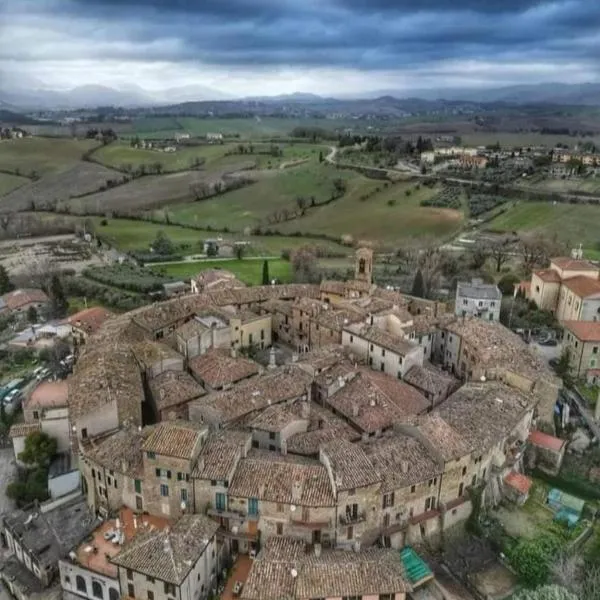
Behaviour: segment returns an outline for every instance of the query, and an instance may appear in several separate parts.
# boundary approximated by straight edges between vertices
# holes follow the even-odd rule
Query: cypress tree
[[[416,297],[424,298],[425,294],[425,288],[423,276],[420,268],[415,275],[413,282],[411,294]]]
[[[264,260],[263,264],[262,277],[262,284],[265,285],[269,285],[270,283],[269,270],[268,261]]]

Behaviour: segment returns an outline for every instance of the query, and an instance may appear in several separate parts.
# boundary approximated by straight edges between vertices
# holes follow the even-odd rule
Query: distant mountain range
[[[36,79],[0,72],[0,108],[15,111],[90,108],[109,106],[128,108],[141,108],[167,106],[192,102],[221,101],[298,105],[325,105],[352,100],[367,102],[371,100],[412,100],[486,103],[579,105],[600,106],[600,84],[593,83],[575,84],[554,83],[523,85],[485,89],[449,88],[442,89],[380,90],[336,98],[323,97],[310,93],[299,92],[285,95],[237,98],[220,90],[199,84],[195,84],[156,91],[148,91],[136,85],[129,85],[120,89],[99,85],[87,85],[75,87],[70,90],[55,90]]]

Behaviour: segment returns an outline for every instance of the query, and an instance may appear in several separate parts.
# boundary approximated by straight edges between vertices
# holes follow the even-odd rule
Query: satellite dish
[[[296,506],[295,505],[291,505],[290,507],[290,511],[293,512],[296,510]]]
[[[186,509],[187,505],[185,501],[182,501],[180,505],[181,510],[184,511]]]
[[[232,533],[237,534],[239,530],[238,526],[232,526]]]
[[[481,383],[482,382],[485,382],[486,380],[486,378],[483,374],[480,378]]]
[[[291,576],[294,578],[296,578],[298,574],[298,573],[296,569],[292,569],[291,572]]]

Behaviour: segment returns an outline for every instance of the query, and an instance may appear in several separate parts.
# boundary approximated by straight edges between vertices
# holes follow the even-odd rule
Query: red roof
[[[553,269],[544,269],[542,270],[534,271],[534,274],[544,281],[549,282],[553,282],[557,283],[561,282],[560,275]]]
[[[520,493],[524,495],[528,494],[532,484],[532,480],[528,477],[520,473],[512,471],[505,476],[504,480],[507,485],[515,489]]]
[[[565,286],[581,298],[584,298],[596,295],[600,295],[600,281],[583,275],[579,275],[564,280],[563,285]]]
[[[586,321],[564,321],[563,324],[564,328],[571,332],[576,338],[584,342],[591,342],[600,341],[600,322]]]
[[[585,270],[598,270],[593,264],[586,260],[573,259],[568,257],[557,257],[550,260],[551,264],[554,264],[563,270],[576,270],[580,271]]]
[[[535,430],[530,432],[528,440],[534,445],[539,447],[558,452],[562,449],[566,441],[540,431]]]
[[[49,301],[48,296],[40,289],[28,289],[24,288],[22,289],[18,289],[4,295],[3,298],[8,308],[12,310],[16,310],[30,304],[44,304]]]

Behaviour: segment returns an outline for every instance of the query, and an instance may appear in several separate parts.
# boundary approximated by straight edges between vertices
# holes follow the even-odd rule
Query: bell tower
[[[356,250],[355,261],[355,279],[372,285],[373,254],[373,249],[363,247]]]

